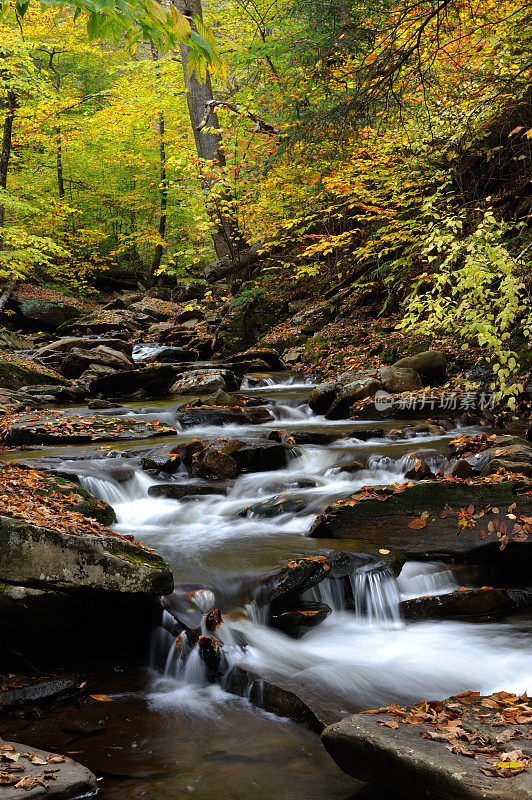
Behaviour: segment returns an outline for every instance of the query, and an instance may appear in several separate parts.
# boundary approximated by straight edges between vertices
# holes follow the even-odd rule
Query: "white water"
[[[441,450],[456,431],[439,436],[425,435],[400,442],[377,439],[361,442],[354,433],[358,424],[367,429],[379,423],[330,422],[311,414],[305,403],[286,401],[295,385],[272,383],[267,392],[278,392],[279,400],[269,404],[276,421],[260,426],[197,427],[179,435],[180,440],[201,436],[226,436],[253,441],[275,428],[349,431],[350,437],[326,446],[303,446],[283,470],[241,475],[224,495],[200,496],[191,501],[148,496],[148,488],[157,482],[137,469],[132,479],[119,484],[104,473],[104,462],[81,462],[82,485],[115,507],[120,532],[133,533],[167,557],[180,582],[204,582],[219,600],[234,597],[240,580],[284,561],[299,549],[318,553],[323,544],[304,538],[320,508],[367,485],[395,483],[414,464],[413,448],[430,447],[426,460],[434,470],[446,462]],[[267,612],[248,609],[248,616],[225,624],[217,633],[228,646],[229,663],[238,659],[252,669],[280,674],[297,685],[360,707],[380,703],[442,697],[467,689],[489,692],[509,688],[520,692],[532,688],[532,643],[527,631],[508,624],[477,625],[459,622],[402,623],[399,607],[400,599],[452,591],[458,583],[451,570],[438,562],[407,562],[396,582],[390,572],[378,566],[355,572],[347,582],[325,581],[309,594],[334,609],[326,621],[296,641],[266,626]],[[173,636],[161,629],[154,639],[154,658],[165,679],[155,684],[154,704],[173,704],[205,714],[206,697],[221,697],[221,690],[206,686],[205,671],[196,648],[184,659],[177,658]],[[304,501],[304,510],[276,517],[240,516],[244,508],[281,494]],[[367,468],[354,474],[342,471],[341,464],[356,458],[367,463]],[[245,653],[235,642],[234,635],[241,634],[249,644]],[[128,467],[135,463],[131,458],[122,460]],[[300,488],[300,481],[312,483],[308,488]],[[342,542],[325,544],[342,549]]]

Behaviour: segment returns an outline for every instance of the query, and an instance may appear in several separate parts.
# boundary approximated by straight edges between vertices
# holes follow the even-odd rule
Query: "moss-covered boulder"
[[[0,350],[0,388],[12,389],[15,390],[25,386],[46,384],[61,385],[66,385],[69,383],[64,377],[59,375],[55,371],[21,356],[5,350]]]
[[[53,329],[66,322],[81,316],[83,309],[82,303],[74,298],[57,291],[43,287],[23,284],[16,289],[12,297],[12,301],[20,315],[26,320],[41,327]]]

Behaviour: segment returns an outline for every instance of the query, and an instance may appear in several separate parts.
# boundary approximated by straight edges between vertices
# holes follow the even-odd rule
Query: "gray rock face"
[[[208,394],[214,394],[220,390],[225,391],[232,389],[237,388],[237,380],[233,373],[223,369],[216,370],[184,372],[174,384],[169,389],[170,394],[175,395]]]
[[[82,312],[79,306],[75,303],[65,302],[65,303],[49,301],[26,297],[20,297],[15,294],[13,299],[21,315],[28,319],[39,323],[48,328],[54,328],[64,323],[75,319],[80,316]]]
[[[121,352],[114,350],[106,346],[100,345],[89,350],[78,348],[72,348],[66,356],[61,366],[61,373],[69,378],[77,378],[94,365],[99,365],[110,368],[114,370],[130,370],[134,367],[132,359]]]
[[[506,471],[524,475],[528,477],[532,477],[532,447],[530,443],[523,439],[510,444],[497,447],[490,451],[488,463],[481,474],[486,475],[496,474],[501,467]]]
[[[422,384],[420,376],[414,369],[403,367],[397,367],[385,367],[380,370],[380,378],[383,389],[391,394],[412,391],[422,388]]]
[[[400,359],[391,366],[397,368],[407,368],[415,370],[421,377],[424,383],[431,385],[446,381],[447,359],[446,354],[440,351],[430,350],[418,354]]]
[[[395,792],[399,791],[405,798],[429,798],[433,800],[530,800],[532,796],[532,774],[527,770],[511,778],[502,779],[485,775],[479,770],[478,762],[474,759],[450,753],[443,742],[422,738],[420,734],[426,726],[420,725],[399,724],[397,730],[381,725],[379,721],[390,719],[382,714],[372,715],[354,714],[326,728],[322,735],[322,741],[330,755],[345,772],[355,778],[367,781]],[[514,746],[507,744],[507,749],[512,750]]]
[[[119,351],[130,357],[132,354],[132,344],[119,338],[102,338],[94,339],[79,337],[70,337],[56,340],[38,349],[34,354],[35,358],[43,358],[65,354],[75,348],[80,348],[85,350],[89,350],[101,346],[108,347],[115,351]]]
[[[170,593],[173,588],[173,578],[170,569],[161,557],[145,550],[130,542],[110,535],[69,534],[41,527],[8,517],[0,516],[0,581],[45,589],[96,589],[101,591],[161,595]]]
[[[15,783],[2,786],[2,800],[20,800],[21,795],[28,800],[40,800],[44,798],[48,800],[77,800],[82,797],[91,797],[97,794],[97,783],[96,776],[85,767],[69,758],[62,760],[61,756],[26,745],[7,741],[0,739],[0,747],[13,747],[12,753],[31,753],[43,763],[34,763],[28,758],[21,755],[16,762],[16,766],[23,767],[21,771],[14,773],[17,777]],[[44,785],[33,779],[39,775]],[[22,781],[22,786],[16,787],[17,781]],[[49,761],[55,758],[59,758],[59,762]],[[7,761],[5,767],[12,763]]]
[[[349,417],[349,409],[354,402],[373,395],[381,388],[381,382],[374,377],[348,372],[331,381],[327,381],[316,386],[312,391],[309,398],[309,406],[315,413],[323,414],[329,419],[340,419]]]

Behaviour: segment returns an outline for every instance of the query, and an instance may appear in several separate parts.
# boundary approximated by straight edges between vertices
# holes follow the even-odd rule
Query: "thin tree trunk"
[[[65,196],[64,180],[63,175],[62,148],[62,134],[60,126],[56,127],[56,156],[57,178],[59,199],[63,200]]]
[[[159,180],[160,202],[160,211],[158,231],[161,240],[164,240],[166,231],[168,196],[168,187],[166,167],[165,126],[165,117],[163,112],[158,112],[157,129],[159,141]],[[161,262],[164,249],[164,245],[162,241],[156,246],[154,257],[152,264],[152,276],[159,269]]]
[[[2,145],[0,156],[0,186],[2,190],[6,190],[9,162],[12,146],[12,135],[15,112],[17,105],[17,99],[14,91],[8,91],[7,96],[7,110],[3,128]],[[3,202],[0,202],[0,228],[4,228],[5,216],[5,206]],[[0,249],[3,244],[3,233],[0,231]]]
[[[195,74],[188,75],[189,48],[181,43],[180,50],[190,120],[198,156],[202,162],[210,162],[208,167],[202,166],[201,186],[209,191],[209,212],[214,225],[211,233],[215,249],[219,259],[229,257],[234,262],[238,262],[238,253],[248,245],[239,229],[234,206],[234,198],[230,190],[223,182],[223,170],[226,164],[220,135],[208,129],[204,131],[199,129],[207,107],[205,103],[214,100],[210,75],[207,70],[205,84],[200,83]],[[194,27],[193,15],[202,20],[202,11],[201,0],[171,0],[179,12],[187,17],[192,27]],[[209,128],[219,129],[219,123],[216,113],[212,113]]]

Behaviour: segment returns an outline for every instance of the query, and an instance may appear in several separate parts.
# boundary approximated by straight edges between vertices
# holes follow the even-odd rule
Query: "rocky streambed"
[[[172,798],[192,793],[201,798],[392,798],[405,774],[403,796],[414,798],[421,787],[435,798],[443,775],[425,759],[425,784],[411,778],[412,766],[401,752],[418,749],[416,764],[424,763],[423,738],[399,742],[404,725],[379,725],[363,738],[349,715],[395,703],[401,708],[426,700],[441,702],[464,691],[514,693],[525,715],[531,663],[529,571],[532,522],[532,483],[527,476],[532,447],[512,431],[495,435],[475,409],[464,417],[450,409],[438,418],[372,413],[359,379],[324,385],[280,369],[282,363],[266,350],[214,363],[174,361],[175,353],[150,364],[137,360],[166,352],[162,346],[122,353],[130,362],[103,375],[87,345],[77,348],[69,339],[52,366],[72,374],[88,366],[96,373],[66,388],[80,392],[76,406],[29,411],[18,407],[3,417],[1,552],[2,656],[6,675],[3,728],[4,738],[74,757],[98,775],[103,798]],[[67,669],[71,682],[45,704],[37,691],[22,703],[8,693]],[[371,391],[420,390],[411,363],[372,380]],[[502,796],[530,797],[527,767],[507,777],[481,775]],[[350,776],[385,786],[373,789],[341,773],[315,737],[323,731],[328,750]],[[478,797],[476,782],[465,780],[444,797]],[[451,772],[470,756],[446,750],[444,761]],[[376,747],[375,730],[389,737],[372,762],[366,748]],[[526,763],[525,743],[511,740],[508,751]],[[400,761],[393,783],[386,779],[388,759]],[[441,359],[422,364],[425,370],[441,370]],[[331,743],[342,736],[342,750]]]

